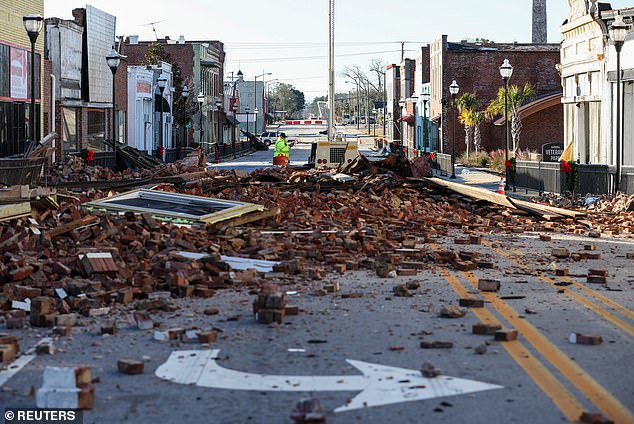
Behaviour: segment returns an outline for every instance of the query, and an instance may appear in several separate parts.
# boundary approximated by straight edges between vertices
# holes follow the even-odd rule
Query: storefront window
[[[107,146],[105,142],[106,122],[106,115],[104,110],[87,110],[87,149],[95,151],[102,151],[111,150],[109,146]]]
[[[77,132],[77,109],[73,108],[63,108],[63,152],[74,152],[78,151]]]

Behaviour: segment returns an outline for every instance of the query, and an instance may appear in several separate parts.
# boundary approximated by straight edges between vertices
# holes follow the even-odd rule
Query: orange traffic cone
[[[497,193],[500,194],[504,195],[505,193],[505,186],[504,177],[501,177],[498,187]]]

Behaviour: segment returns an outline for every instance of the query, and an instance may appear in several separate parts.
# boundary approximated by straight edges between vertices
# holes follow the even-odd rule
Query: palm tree
[[[481,149],[481,139],[480,124],[484,121],[485,117],[484,113],[480,111],[476,111],[473,115],[474,142],[474,151],[478,153]]]
[[[511,125],[512,149],[514,155],[519,147],[522,125],[519,110],[522,105],[532,100],[535,96],[535,89],[529,82],[522,86],[512,85],[508,87],[508,111]],[[505,103],[505,91],[503,87],[498,90],[497,98],[493,100],[486,110],[487,116],[490,119],[496,116],[504,113]]]
[[[471,140],[473,137],[476,123],[475,118],[479,104],[476,93],[465,92],[458,99],[456,105],[460,114],[459,117],[459,121],[465,126],[465,139],[467,158],[469,155]]]

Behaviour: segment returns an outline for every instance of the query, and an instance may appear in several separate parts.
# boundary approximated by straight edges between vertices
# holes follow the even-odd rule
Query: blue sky
[[[140,35],[141,40],[151,40],[155,38],[150,22],[161,21],[155,25],[159,38],[167,35],[176,40],[182,34],[188,39],[216,39],[224,42],[227,55],[226,72],[242,70],[247,80],[266,71],[273,74],[266,78],[291,83],[304,92],[307,99],[327,93],[327,80],[328,0],[93,0],[88,3],[117,17],[117,35]],[[366,68],[371,58],[381,58],[387,63],[399,62],[400,58],[400,41],[407,41],[406,50],[412,50],[447,33],[450,41],[480,37],[502,42],[529,42],[531,25],[531,0],[445,0],[441,1],[421,0],[336,0],[336,61],[337,74],[346,66],[357,64]],[[548,42],[560,42],[559,26],[567,18],[568,0],[548,0]],[[85,6],[86,1],[64,0],[45,0],[45,15],[70,19],[72,8]],[[615,0],[611,2],[613,8],[634,7],[634,0]],[[337,92],[348,88],[342,77],[338,77]]]

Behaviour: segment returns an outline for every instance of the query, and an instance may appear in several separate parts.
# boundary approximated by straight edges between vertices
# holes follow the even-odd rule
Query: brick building
[[[30,14],[44,15],[44,0],[0,0],[0,63],[0,157],[23,153],[28,135],[30,100],[31,43],[23,23],[23,17]],[[35,110],[36,140],[41,139],[43,128],[43,111],[41,107],[42,73],[45,64],[41,59],[44,48],[44,37],[41,31],[35,45],[35,79],[36,83],[35,96],[36,105]]]
[[[113,137],[112,102],[113,82],[112,73],[106,62],[106,57],[113,47],[116,21],[115,17],[91,6],[73,10],[74,20],[65,20],[57,18],[47,18],[44,25],[45,41],[45,58],[50,61],[54,84],[51,88],[50,96],[55,105],[51,118],[55,120],[54,127],[59,139],[56,155],[76,153],[84,149],[100,152],[112,150],[111,141]],[[118,141],[125,143],[127,136],[125,123],[127,106],[126,93],[127,75],[127,64],[123,59],[116,73],[115,89],[116,93],[116,108],[118,127]]]
[[[449,86],[454,79],[460,87],[460,95],[466,92],[476,92],[483,110],[496,97],[499,89],[504,85],[498,68],[507,58],[515,69],[509,84],[516,85],[532,84],[536,92],[536,99],[531,104],[525,105],[521,114],[523,125],[520,148],[540,151],[543,144],[563,142],[563,108],[560,101],[561,93],[560,79],[556,66],[559,61],[559,44],[505,44],[491,43],[487,44],[463,42],[459,43],[448,42],[446,34],[431,44],[429,53],[430,73],[430,112],[432,121],[439,124],[440,151],[450,152],[452,123],[451,97],[449,93]],[[481,124],[482,148],[488,150],[503,148],[505,139],[504,134],[504,119]],[[462,125],[456,121],[456,150],[459,154],[466,149],[464,141],[465,134]]]
[[[186,120],[191,121],[192,129],[189,134],[193,141],[202,144],[206,152],[214,152],[216,142],[229,143],[231,141],[226,136],[229,126],[226,120],[227,111],[217,108],[217,104],[224,105],[224,87],[223,83],[225,52],[223,43],[215,40],[205,41],[186,41],[182,35],[178,40],[172,40],[168,37],[154,41],[139,41],[137,36],[129,36],[122,45],[122,54],[128,57],[129,66],[146,65],[146,55],[152,43],[159,43],[172,62],[180,67],[183,84],[189,87],[189,95],[188,102],[197,104],[199,96],[202,92],[202,106],[190,105],[187,110],[193,109],[198,111],[188,115]],[[182,87],[174,87],[174,96],[175,102],[180,96]],[[174,129],[174,137],[181,137],[182,129]],[[176,119],[182,119],[178,115]],[[200,114],[202,109],[202,118]]]

